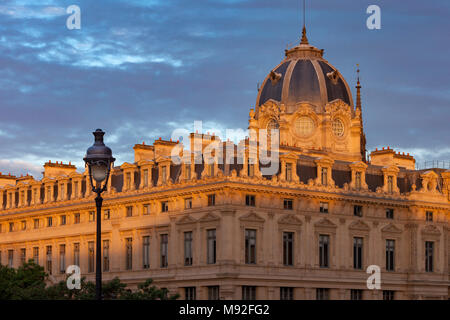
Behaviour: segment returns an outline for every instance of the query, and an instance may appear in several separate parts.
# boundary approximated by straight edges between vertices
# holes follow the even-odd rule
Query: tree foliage
[[[91,300],[95,299],[95,282],[87,281],[84,276],[81,280],[81,288],[69,290],[65,280],[52,285],[48,285],[48,276],[41,265],[35,264],[33,260],[30,260],[17,269],[15,269],[0,265],[0,300],[84,300]],[[109,281],[102,282],[102,289],[103,299],[108,300],[173,300],[179,298],[178,294],[170,296],[167,289],[160,289],[153,285],[153,279],[148,279],[142,283],[138,284],[136,291],[130,289],[117,277]]]

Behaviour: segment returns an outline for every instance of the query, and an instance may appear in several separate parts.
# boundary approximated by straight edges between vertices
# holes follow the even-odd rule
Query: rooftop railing
[[[429,160],[431,161],[426,161],[419,164],[416,164],[416,170],[420,170],[436,168],[445,169],[450,169],[450,160]]]

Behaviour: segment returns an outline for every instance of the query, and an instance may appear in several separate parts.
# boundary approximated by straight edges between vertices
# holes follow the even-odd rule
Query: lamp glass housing
[[[101,183],[102,182],[106,179],[107,173],[107,165],[104,163],[94,163],[96,164],[91,164],[91,173],[93,178],[97,183]]]

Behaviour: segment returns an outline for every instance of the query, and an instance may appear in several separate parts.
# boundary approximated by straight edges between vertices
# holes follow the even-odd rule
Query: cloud
[[[65,8],[57,6],[19,6],[11,5],[7,6],[3,5],[0,5],[0,15],[5,15],[15,19],[52,19],[66,14]]]

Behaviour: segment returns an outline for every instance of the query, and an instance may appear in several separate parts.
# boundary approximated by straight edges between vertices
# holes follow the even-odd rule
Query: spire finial
[[[357,64],[357,83],[356,87],[357,91],[356,104],[356,109],[362,110],[361,109],[361,95],[360,91],[361,87],[360,82],[360,73],[359,64]]]
[[[306,34],[306,30],[305,15],[306,10],[305,7],[305,0],[303,0],[303,28],[302,33],[301,44],[309,44],[308,41]]]

